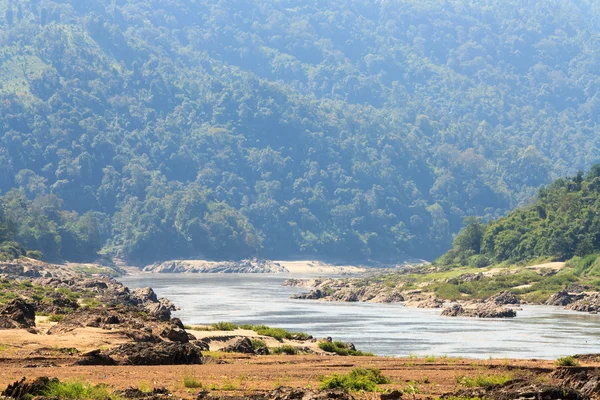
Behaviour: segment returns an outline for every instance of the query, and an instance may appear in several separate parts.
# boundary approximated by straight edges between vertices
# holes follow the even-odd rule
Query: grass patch
[[[48,317],[48,321],[51,322],[60,322],[64,320],[65,319],[65,315],[61,314],[53,314]]]
[[[298,350],[294,347],[290,345],[284,345],[270,349],[271,353],[277,355],[284,355],[282,354],[289,355],[296,355],[298,354]]]
[[[557,359],[555,363],[558,366],[566,366],[573,367],[580,366],[580,363],[572,356],[565,356],[567,357],[562,357]]]
[[[474,377],[460,376],[457,377],[457,383],[461,385],[469,388],[476,387],[481,387],[485,388],[497,385],[500,385],[512,380],[512,376],[508,375],[478,375]]]
[[[94,386],[88,383],[81,381],[72,381],[70,382],[51,382],[43,392],[43,395],[47,397],[54,397],[60,399],[66,399],[99,400],[116,400],[120,398],[113,394],[106,385],[98,385]]]
[[[239,328],[236,324],[229,322],[225,322],[221,321],[216,323],[211,325],[211,326],[214,330],[223,331],[233,331]]]
[[[250,338],[250,341],[254,350],[259,350],[257,349],[263,348],[267,346],[265,342],[259,339],[254,338]]]
[[[357,350],[349,349],[346,344],[340,341],[335,341],[333,342],[321,342],[317,345],[321,350],[343,356],[373,356],[373,353],[364,352]]]
[[[189,388],[202,388],[203,384],[193,376],[186,375],[185,377],[184,375],[183,381],[184,387]]]
[[[387,377],[381,374],[380,370],[374,369],[366,369],[358,368],[352,370],[350,373],[343,375],[336,374],[321,378],[320,389],[331,389],[342,388],[351,391],[357,391],[374,392],[379,390],[379,384],[387,384],[391,382]]]

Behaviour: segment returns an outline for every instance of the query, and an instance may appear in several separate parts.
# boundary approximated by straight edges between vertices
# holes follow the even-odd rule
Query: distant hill
[[[505,261],[518,262],[542,258],[549,258],[561,261],[568,260],[576,256],[584,258],[600,252],[600,164],[595,164],[587,175],[580,173],[571,178],[558,180],[549,186],[541,189],[535,201],[524,207],[515,210],[506,216],[485,224],[475,219],[470,220],[468,225],[455,237],[453,249],[440,258],[439,262],[443,264],[468,264],[481,267]]]
[[[6,195],[3,214],[15,224],[15,239],[27,248],[42,250],[46,259],[93,259],[99,250],[140,265],[166,259],[193,257],[228,259],[253,256],[276,258],[304,255],[389,261],[405,255],[433,260],[447,250],[467,215],[492,220],[521,204],[554,179],[589,167],[600,159],[597,127],[600,122],[600,61],[599,34],[600,8],[594,0],[511,0],[496,2],[457,0],[398,1],[334,0],[325,2],[292,0],[242,1],[215,0],[0,0],[0,192]]]

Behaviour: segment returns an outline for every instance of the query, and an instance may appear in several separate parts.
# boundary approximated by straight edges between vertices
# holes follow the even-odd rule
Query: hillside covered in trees
[[[463,0],[332,0],[328,2],[291,0],[243,1],[217,0],[0,0],[0,191],[5,197],[3,214],[12,221],[15,240],[42,251],[46,259],[93,259],[99,250],[139,264],[175,257],[235,258],[249,256],[280,257],[316,255],[350,259],[393,260],[404,255],[433,259],[447,250],[467,215],[492,220],[521,204],[554,179],[589,167],[600,158],[597,128],[600,116],[600,6],[592,0],[510,0],[498,2]]]
[[[543,259],[568,260],[576,256],[585,258],[600,252],[600,164],[595,164],[587,175],[580,173],[571,178],[558,180],[540,190],[535,202],[512,212],[506,216],[485,224],[477,219],[470,219],[468,225],[455,237],[453,249],[440,258],[440,264],[458,264],[482,267],[495,263],[528,261],[539,258]]]

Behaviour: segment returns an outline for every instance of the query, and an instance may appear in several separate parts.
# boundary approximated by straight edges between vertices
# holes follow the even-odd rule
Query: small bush
[[[94,386],[81,381],[73,381],[69,382],[51,382],[43,392],[43,395],[47,397],[54,397],[63,400],[79,399],[88,400],[109,400],[118,399],[118,396],[115,396],[111,393],[106,385],[100,385]]]
[[[373,392],[378,390],[378,384],[390,384],[390,379],[381,374],[380,370],[374,369],[364,369],[358,368],[353,370],[349,373],[344,375],[335,374],[331,376],[321,378],[320,389],[332,389],[341,388],[353,391],[360,391]]]
[[[317,345],[321,350],[332,353],[342,356],[373,356],[373,353],[364,352],[357,350],[350,349],[346,344],[340,341],[336,341],[334,342],[321,342]]]
[[[258,334],[264,336],[272,337],[279,341],[283,341],[283,339],[294,340],[306,340],[310,337],[308,334],[301,332],[289,332],[284,329],[280,328],[273,328],[263,325],[259,325],[255,326],[251,326],[251,330],[255,331]]]
[[[282,345],[282,346],[271,349],[272,354],[279,355],[283,354],[290,355],[296,355],[298,354],[298,350],[294,347],[290,345]]]
[[[58,314],[53,314],[48,317],[48,321],[53,322],[60,322],[64,320],[65,316],[66,315]]]
[[[266,347],[266,343],[260,339],[250,338],[251,343],[254,350],[260,349],[261,348]]]
[[[238,327],[235,323],[225,322],[221,321],[211,325],[212,328],[219,331],[232,331],[237,329]]]
[[[512,376],[508,375],[477,375],[479,376],[471,377],[461,376],[457,377],[457,383],[463,386],[471,388],[472,387],[483,387],[485,388],[506,383],[512,379]]]
[[[184,376],[183,381],[184,387],[189,388],[202,388],[203,384],[192,376]]]
[[[565,356],[567,357],[562,357],[556,360],[555,364],[558,366],[580,366],[580,363],[572,356]]]

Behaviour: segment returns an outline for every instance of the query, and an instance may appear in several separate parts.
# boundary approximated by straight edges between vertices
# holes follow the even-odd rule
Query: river
[[[280,285],[289,275],[238,274],[144,274],[122,277],[121,281],[131,288],[151,286],[160,297],[167,297],[182,309],[174,314],[187,324],[208,324],[220,321],[266,325],[310,333],[316,337],[328,337],[354,343],[358,349],[386,356],[433,355],[461,356],[477,358],[529,358],[550,359],[578,353],[600,353],[600,316],[563,310],[557,307],[541,306],[524,306],[515,319],[492,320],[440,317],[441,310],[407,308],[399,304],[339,303],[289,299],[290,295],[306,289],[284,287]]]

